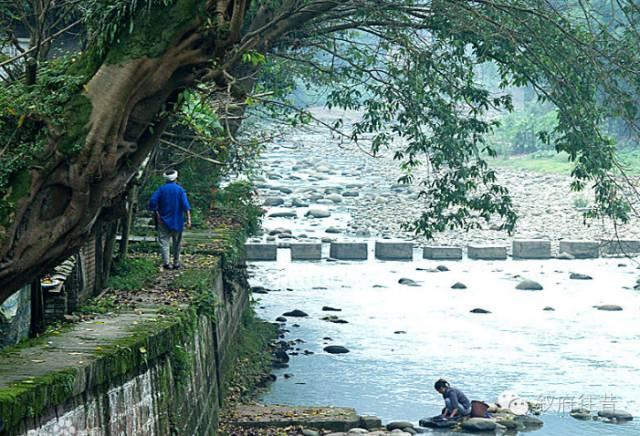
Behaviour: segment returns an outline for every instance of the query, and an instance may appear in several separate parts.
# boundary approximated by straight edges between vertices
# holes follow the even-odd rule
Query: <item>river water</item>
[[[278,261],[250,263],[251,283],[273,290],[267,294],[256,295],[258,315],[269,321],[295,308],[308,313],[308,318],[288,318],[286,340],[299,340],[298,355],[292,355],[288,368],[276,370],[277,380],[260,400],[268,404],[353,406],[360,414],[375,414],[386,422],[398,419],[414,421],[439,413],[443,399],[433,390],[433,382],[442,376],[473,398],[493,402],[503,390],[516,392],[520,397],[541,402],[544,426],[536,435],[640,435],[640,424],[637,420],[623,425],[576,421],[567,414],[572,407],[586,407],[592,410],[624,410],[640,416],[640,291],[632,290],[638,276],[637,261],[630,259],[515,261],[464,261],[438,262],[421,259],[417,249],[412,262],[388,262],[372,259],[360,262],[291,262],[288,249],[279,249]],[[341,240],[369,241],[372,248],[374,237],[366,237],[366,226],[355,217],[363,215],[362,197],[393,199],[393,195],[411,196],[411,190],[384,197],[382,191],[391,184],[361,155],[350,160],[331,146],[331,137],[307,136],[302,144],[281,142],[271,145],[262,158],[267,177],[259,180],[261,198],[282,197],[285,205],[269,208],[269,213],[288,207],[294,198],[323,203],[333,214],[328,219],[305,218],[306,207],[297,207],[293,218],[265,218],[263,240],[268,238],[286,244],[291,238],[267,237],[268,230],[286,228],[296,240],[317,240],[329,237]],[[535,280],[544,286],[543,291],[521,291],[514,288],[524,278]],[[341,202],[326,201],[330,193],[358,191],[358,198],[345,196]],[[351,352],[334,356],[323,351],[326,345],[343,345]],[[599,311],[592,306],[606,304],[621,305],[623,311]],[[321,320],[326,315],[337,315],[349,323],[337,324]],[[569,280],[570,272],[589,274],[594,280]],[[419,286],[412,287],[398,284],[400,277],[415,280]],[[463,282],[468,288],[457,290],[450,288],[455,282]],[[487,314],[469,313],[476,307],[492,312]],[[432,272],[437,265],[445,265],[450,271]],[[323,306],[339,308],[339,312],[322,311]],[[343,233],[325,233],[330,226]],[[372,235],[382,237],[380,229]]]

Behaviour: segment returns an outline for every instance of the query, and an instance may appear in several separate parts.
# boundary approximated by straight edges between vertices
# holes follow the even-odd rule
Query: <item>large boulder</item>
[[[513,419],[521,426],[525,428],[524,429],[528,431],[540,428],[544,425],[544,422],[540,419],[533,416],[527,415],[522,416],[517,416]]]
[[[293,218],[297,217],[297,214],[295,210],[291,209],[280,209],[282,210],[277,210],[270,213],[269,213],[268,217],[277,218],[281,217],[282,218]]]
[[[462,428],[467,431],[475,432],[490,431],[494,431],[496,428],[496,422],[490,419],[486,418],[470,418],[462,422]]]
[[[324,351],[330,354],[342,354],[349,353],[349,351],[346,347],[335,345],[332,345],[324,347]]]
[[[623,309],[621,306],[617,305],[610,304],[607,304],[603,305],[595,306],[598,310],[605,311],[622,311]]]
[[[542,290],[543,288],[541,284],[535,281],[531,280],[522,280],[516,287],[516,289],[520,290],[524,290],[533,291]]]
[[[264,200],[263,205],[266,206],[270,207],[277,206],[284,204],[284,199],[279,197],[269,197]]]
[[[387,424],[386,427],[388,431],[392,431],[398,429],[403,430],[406,428],[412,428],[414,427],[412,423],[407,421],[394,421]]]
[[[420,286],[418,283],[411,279],[407,278],[402,278],[400,279],[399,279],[398,283],[403,285],[416,287]]]
[[[588,275],[579,273],[571,273],[569,278],[573,280],[592,280],[592,277]]]
[[[581,420],[591,420],[592,416],[591,412],[587,409],[581,408],[575,408],[570,411],[570,416],[576,419]]]
[[[621,410],[604,410],[598,412],[598,417],[608,419],[614,421],[629,421],[633,420],[633,416],[629,413],[625,411]]]
[[[291,311],[283,313],[283,316],[296,317],[306,317],[309,315],[308,314],[301,310],[297,309]]]
[[[310,208],[305,215],[305,216],[313,218],[326,218],[331,216],[331,213],[327,208],[315,206]]]
[[[479,308],[475,308],[471,310],[470,313],[481,314],[489,314],[492,312],[490,311],[485,309]]]

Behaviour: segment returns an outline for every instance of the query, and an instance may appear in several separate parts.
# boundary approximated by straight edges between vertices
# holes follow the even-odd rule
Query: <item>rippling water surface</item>
[[[567,415],[570,407],[589,404],[593,410],[615,407],[640,415],[640,366],[640,292],[632,290],[637,271],[632,261],[621,267],[616,259],[523,261],[391,262],[372,260],[361,262],[289,262],[287,250],[279,250],[279,262],[252,264],[252,284],[279,290],[259,296],[258,313],[270,321],[288,310],[301,309],[310,315],[306,318],[289,318],[287,340],[302,339],[299,351],[310,350],[316,354],[292,356],[288,369],[277,370],[278,380],[263,398],[263,402],[296,405],[330,405],[355,407],[360,414],[376,414],[384,420],[403,419],[414,421],[438,413],[442,401],[432,387],[436,378],[445,377],[473,398],[493,401],[504,390],[515,391],[522,397],[543,402],[545,427],[536,434],[599,434],[640,435],[640,426],[635,423],[620,425],[577,421]],[[538,281],[545,289],[537,292],[516,290],[518,275]],[[330,355],[322,351],[327,344],[344,345],[352,352],[345,355]],[[620,312],[604,312],[591,307],[602,304],[618,304],[625,309]],[[590,281],[569,280],[569,272],[588,273],[595,278]],[[328,314],[336,314],[350,323],[335,324],[320,320]],[[420,272],[415,268],[433,268],[443,263],[450,272]],[[397,284],[400,277],[415,279],[421,286],[411,287]],[[478,307],[492,311],[488,314],[473,314],[468,311]],[[469,286],[463,290],[450,289],[457,280]],[[340,308],[342,312],[322,312],[324,305]],[[555,311],[542,311],[545,306],[555,307]]]
[[[624,259],[517,261],[385,262],[372,259],[364,262],[289,262],[289,250],[280,249],[277,261],[251,264],[252,284],[278,290],[259,297],[258,314],[269,321],[289,310],[302,309],[309,317],[288,319],[286,340],[302,339],[299,356],[292,356],[289,368],[275,371],[279,378],[262,398],[263,402],[296,405],[327,405],[355,407],[360,414],[376,414],[386,422],[396,419],[417,420],[440,412],[442,399],[433,389],[434,380],[445,377],[473,398],[493,402],[504,389],[517,392],[521,397],[542,402],[545,426],[536,435],[640,435],[640,421],[620,425],[578,421],[568,416],[569,409],[582,405],[594,410],[617,408],[640,416],[640,291],[632,290],[639,273],[636,260]],[[393,190],[397,174],[387,162],[344,148],[325,132],[314,131],[301,134],[292,132],[268,147],[261,159],[265,177],[257,179],[261,197],[281,197],[284,205],[268,211],[291,207],[294,198],[321,198],[332,192],[355,190],[360,195],[325,204],[332,216],[324,219],[305,219],[306,207],[295,208],[296,218],[265,218],[264,227],[268,230],[280,227],[290,230],[294,239],[319,241],[321,237],[356,239],[363,229],[375,236],[409,237],[392,232],[398,218],[409,219],[420,205],[413,190]],[[556,204],[570,201],[554,191],[546,200],[518,197],[530,204],[519,204],[529,234],[555,239],[576,234],[575,210]],[[499,244],[510,243],[508,235],[483,229],[474,233],[472,238]],[[533,293],[514,289],[523,277],[540,282],[545,289]],[[329,344],[346,346],[351,353],[333,356],[322,351]],[[592,308],[605,303],[623,306],[623,311],[609,313]],[[323,316],[336,314],[349,324],[335,324],[320,320]],[[594,276],[592,281],[569,280],[570,271]],[[425,272],[415,268],[432,268],[445,263],[450,272]],[[419,282],[418,288],[397,284],[403,276]],[[463,246],[471,236],[461,233],[451,240]],[[455,290],[450,287],[457,281],[467,284],[467,289]],[[490,310],[490,314],[470,314],[475,307]],[[322,312],[324,305],[343,309],[339,312]],[[549,214],[549,200],[556,203],[555,214]],[[341,235],[325,233],[330,226],[337,228]],[[383,208],[394,213],[377,214]],[[515,187],[527,180],[515,180]],[[556,311],[542,311],[548,305]]]

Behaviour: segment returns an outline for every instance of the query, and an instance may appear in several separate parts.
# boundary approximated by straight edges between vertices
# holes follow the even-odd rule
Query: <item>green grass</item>
[[[568,155],[565,153],[551,155],[536,153],[522,156],[512,156],[504,158],[498,158],[494,160],[489,160],[489,165],[497,168],[520,169],[534,172],[547,173],[565,174],[569,175],[573,167],[572,163],[568,161]]]
[[[502,157],[493,160],[489,159],[489,165],[496,168],[501,168],[518,169],[535,172],[544,173],[565,174],[569,176],[574,165],[568,161],[568,155],[564,153],[555,154],[547,153],[537,153],[521,156]],[[633,176],[640,175],[640,150],[623,150],[618,153],[618,158],[622,165],[627,175]]]
[[[107,283],[107,287],[115,289],[133,291],[139,290],[151,282],[154,277],[158,274],[158,269],[155,265],[155,262],[149,257],[131,257],[122,262],[118,262],[114,266],[113,272]]]

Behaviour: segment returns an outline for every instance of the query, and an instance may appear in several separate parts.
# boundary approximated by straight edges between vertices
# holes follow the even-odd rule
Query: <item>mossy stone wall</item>
[[[107,435],[209,435],[217,432],[219,407],[224,401],[224,386],[237,352],[243,316],[249,308],[249,292],[246,286],[224,282],[220,273],[212,284],[220,302],[214,314],[201,314],[169,320],[147,331],[142,330],[104,350],[102,356],[81,371],[70,370],[68,388],[52,402],[49,392],[60,383],[54,383],[47,390],[35,392],[40,386],[36,383],[32,396],[22,392],[15,395],[13,404],[5,402],[0,394],[0,410],[5,418],[4,428],[0,435],[100,434]],[[44,406],[33,409],[33,401]],[[39,402],[38,395],[48,397]],[[30,398],[28,405],[21,400]]]

